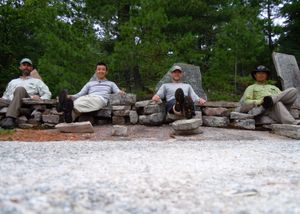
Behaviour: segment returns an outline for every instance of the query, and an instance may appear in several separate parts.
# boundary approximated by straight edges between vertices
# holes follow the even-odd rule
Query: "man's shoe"
[[[73,120],[72,115],[72,111],[74,106],[73,101],[72,99],[68,98],[68,93],[65,89],[61,91],[59,95],[59,102],[57,106],[57,111],[59,112],[63,112],[64,114],[64,119],[66,123],[71,123]]]
[[[262,105],[265,109],[269,109],[270,108],[274,105],[273,100],[271,96],[266,96],[263,98],[263,102]]]
[[[191,119],[195,114],[194,105],[194,103],[191,97],[190,96],[186,96],[184,100],[184,114],[187,119]]]
[[[5,129],[14,129],[16,127],[15,118],[9,117],[5,117],[7,118],[4,118],[1,124],[2,128]]]
[[[175,101],[176,99],[175,107],[175,111],[179,112],[183,112],[185,98],[184,100],[184,93],[182,89],[180,88],[178,88],[175,92]]]

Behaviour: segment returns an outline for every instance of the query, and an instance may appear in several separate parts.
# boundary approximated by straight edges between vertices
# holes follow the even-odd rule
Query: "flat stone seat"
[[[300,125],[284,124],[274,124],[270,125],[271,128],[274,133],[280,135],[285,136],[291,138],[298,139],[299,141],[300,137]]]
[[[182,120],[178,120],[172,123],[172,128],[176,131],[183,131],[194,130],[198,128],[202,125],[202,120],[200,119],[184,119]]]
[[[22,101],[23,104],[30,105],[57,105],[58,101],[55,99],[44,99],[46,100],[40,99],[35,99],[27,98],[23,98]]]
[[[88,121],[83,122],[67,123],[60,123],[55,126],[55,128],[59,130],[60,132],[69,133],[93,133],[94,131],[92,124]]]
[[[234,108],[238,107],[239,103],[238,102],[234,102],[220,101],[206,101],[208,102],[204,103],[203,107],[217,107],[230,108]]]

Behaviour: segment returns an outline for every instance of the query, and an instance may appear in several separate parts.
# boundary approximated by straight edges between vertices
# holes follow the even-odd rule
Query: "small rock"
[[[124,126],[116,125],[114,125],[112,130],[112,134],[110,135],[115,136],[128,136],[128,127]]]
[[[32,117],[33,115],[33,119],[36,121],[40,122],[42,119],[42,113],[39,111],[35,109],[31,114]]]
[[[60,132],[71,133],[93,133],[94,131],[92,124],[88,121],[87,122],[83,122],[67,123],[60,123],[55,126],[55,128],[59,130]]]
[[[253,119],[241,119],[243,120],[236,119],[238,120],[234,120],[233,125],[234,127],[239,128],[251,130],[255,130],[255,120]]]
[[[62,121],[62,117],[60,115],[54,114],[43,114],[42,117],[42,121],[45,123],[57,124]]]
[[[172,123],[172,128],[176,131],[183,131],[194,130],[198,128],[202,125],[202,120],[200,119],[185,119],[183,120],[178,120]]]

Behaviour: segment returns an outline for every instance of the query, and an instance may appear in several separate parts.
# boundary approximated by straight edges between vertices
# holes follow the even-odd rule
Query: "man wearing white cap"
[[[20,109],[22,104],[22,98],[43,99],[51,99],[51,93],[47,85],[41,80],[30,76],[31,72],[33,68],[31,60],[27,58],[23,58],[20,62],[19,68],[23,74],[19,78],[11,80],[8,85],[4,93],[2,98],[10,101],[6,115],[4,119],[1,124],[1,127],[5,129],[10,129],[15,128],[16,124],[15,121],[19,114]]]
[[[165,98],[167,102],[166,107],[168,113],[179,115],[184,115],[188,119],[192,118],[195,114],[194,109],[194,103],[197,103],[198,105],[202,105],[207,101],[204,99],[199,97],[194,91],[190,84],[184,83],[181,82],[183,75],[183,69],[179,66],[173,66],[170,74],[172,79],[172,83],[165,83],[161,86],[157,92],[152,98],[155,102]]]

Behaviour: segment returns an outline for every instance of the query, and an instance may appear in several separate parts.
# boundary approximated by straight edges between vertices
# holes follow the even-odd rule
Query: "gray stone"
[[[69,123],[60,123],[55,126],[55,128],[59,130],[60,132],[71,133],[93,133],[94,131],[92,124],[88,121],[87,122],[83,122]]]
[[[25,117],[27,116],[21,116],[17,118],[16,123],[19,124],[23,124],[27,122],[29,120]]]
[[[255,121],[256,125],[264,125],[273,124],[277,122],[275,121],[271,118],[269,116],[263,115],[254,119],[256,120]]]
[[[113,116],[120,116],[124,117],[125,116],[129,116],[130,110],[120,110],[116,111],[113,111]]]
[[[163,113],[153,113],[155,114],[147,115],[140,115],[139,118],[139,123],[143,125],[160,125],[164,122],[165,114]]]
[[[205,107],[203,110],[203,114],[209,116],[228,116],[229,114],[229,110],[226,108],[221,107],[215,108],[209,107]]]
[[[255,120],[253,119],[237,119],[233,121],[233,126],[237,128],[239,128],[251,130],[255,130]]]
[[[236,120],[247,119],[252,119],[255,117],[252,115],[243,113],[235,112],[231,112],[230,115],[230,119],[236,119],[234,120],[238,119]]]
[[[202,116],[203,121],[203,125],[213,127],[225,127],[229,125],[229,118],[225,117],[209,116]]]
[[[112,110],[115,111],[120,111],[131,110],[131,106],[129,105],[125,105],[127,106],[112,106]]]
[[[277,72],[277,74],[280,78],[281,82],[281,84],[284,90],[288,88],[295,87],[297,90],[297,101],[293,104],[299,107],[300,107],[300,73],[298,65],[295,56],[286,54],[273,52],[272,57],[273,57],[273,61]]]
[[[162,103],[161,101],[158,102],[150,100],[145,100],[143,101],[139,101],[135,103],[135,107],[138,108],[144,107],[148,105],[151,105],[154,104],[152,105]]]
[[[33,118],[29,118],[27,122],[28,124],[39,125],[41,124],[41,121],[37,121],[37,120]]]
[[[197,129],[187,130],[172,130],[171,135],[180,135],[184,136],[191,135],[201,134],[204,132],[199,128],[195,128]]]
[[[185,116],[184,115],[180,115],[170,114],[169,111],[166,115],[166,122],[172,122],[177,120],[181,120],[185,119]]]
[[[200,119],[185,119],[183,120],[178,120],[172,123],[172,128],[177,131],[178,129],[178,131],[182,131],[193,130],[199,128],[202,124],[202,120]]]
[[[42,116],[42,120],[44,123],[57,124],[62,121],[62,117],[60,115],[50,114],[43,114]]]
[[[126,121],[125,117],[117,116],[113,116],[112,119],[112,124],[117,125],[123,125],[127,122]]]
[[[124,126],[116,125],[114,125],[112,129],[112,131],[111,135],[114,136],[128,136],[128,127]]]
[[[39,99],[23,98],[22,101],[23,104],[30,105],[57,105],[57,103],[58,103],[56,99],[51,99],[47,100]]]
[[[18,124],[18,127],[22,129],[31,129],[37,126],[37,124],[34,124],[25,123],[21,124]]]
[[[130,111],[129,115],[130,123],[133,124],[137,124],[138,122],[139,117],[136,111]]]
[[[271,127],[273,132],[276,134],[284,136],[291,138],[298,139],[300,139],[300,125],[282,124],[272,124]]]
[[[111,94],[110,97],[109,101],[110,105],[134,105],[136,102],[136,95],[132,94],[127,94],[123,95],[119,94]]]
[[[300,118],[299,117],[299,110],[297,109],[291,109],[290,112],[292,116],[296,119]]]
[[[0,110],[0,114],[6,114],[6,113],[8,109],[8,107],[2,107]]]
[[[182,81],[182,82],[190,84],[194,90],[196,94],[200,97],[207,99],[207,97],[202,87],[202,79],[200,69],[200,67],[194,65],[182,63],[176,63],[172,66],[176,65],[180,66],[183,70],[184,71],[184,75]],[[169,70],[159,82],[156,86],[156,91],[159,89],[162,84],[172,82],[170,74],[171,71]]]
[[[11,101],[1,98],[0,99],[0,108],[3,107],[8,107],[8,106],[10,102]]]
[[[149,115],[140,115],[139,118],[139,123],[142,125],[146,125],[150,124],[150,119]]]
[[[220,101],[208,101],[204,103],[203,107],[216,107],[231,108],[235,108],[239,106],[239,103],[238,102],[234,102]]]
[[[151,104],[144,107],[144,114],[151,114],[156,113],[165,112],[165,106],[162,104]]]
[[[31,114],[31,115],[35,121],[36,121],[40,122],[42,119],[42,113],[40,111],[36,110],[34,110]]]
[[[112,109],[110,107],[106,107],[102,109],[101,109],[96,112],[94,116],[97,117],[111,118],[112,116]]]

